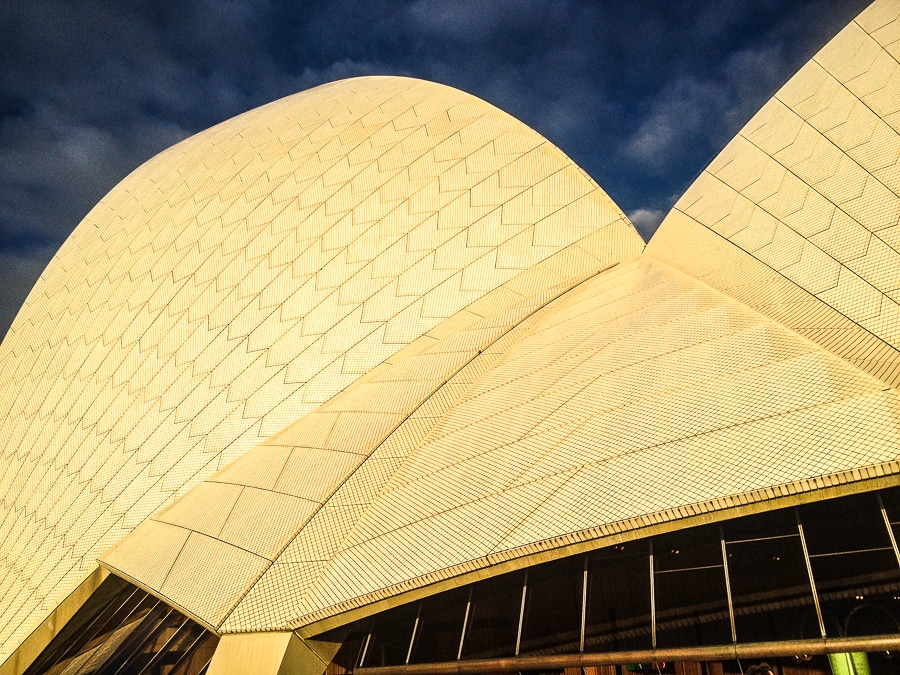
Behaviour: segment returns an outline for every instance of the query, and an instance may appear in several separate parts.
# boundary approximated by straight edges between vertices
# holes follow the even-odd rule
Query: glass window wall
[[[762,513],[607,547],[458,588],[376,616],[369,640],[374,655],[363,664],[392,666],[479,658],[629,651],[821,639],[823,624],[829,638],[900,634],[900,561],[892,534],[900,527],[900,487]],[[829,657],[797,655],[799,660],[779,659],[781,673],[813,673],[820,666],[831,669]],[[893,654],[870,654],[867,658],[871,673],[882,673]],[[368,635],[373,619],[357,623],[357,633]],[[703,672],[727,673],[731,665],[726,661]],[[689,668],[669,663],[666,668]]]
[[[217,636],[152,596],[114,576],[109,576],[27,670],[24,675],[75,675],[199,675],[206,670],[218,642]]]

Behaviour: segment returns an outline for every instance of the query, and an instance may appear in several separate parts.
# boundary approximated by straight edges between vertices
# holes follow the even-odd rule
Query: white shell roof
[[[109,193],[84,219],[41,276],[0,347],[0,657],[8,653],[96,564],[97,557],[152,514],[290,423],[313,410],[401,348],[517,274],[591,233],[605,233],[595,265],[636,254],[645,246],[627,219],[598,186],[554,146],[513,118],[477,98],[442,85],[397,77],[368,77],[328,84],[261,107],[183,141],[143,165]]]
[[[503,570],[651,526],[846,483],[898,475],[898,355],[895,350],[895,277],[900,259],[891,232],[900,225],[900,184],[894,186],[900,138],[894,125],[900,98],[872,92],[900,90],[900,70],[895,57],[899,6],[879,1],[834,39],[768,103],[679,201],[644,254],[605,271],[599,262],[561,282],[532,285],[533,293],[510,300],[503,286],[391,358],[323,406],[258,447],[145,524],[102,558],[103,564],[147,587],[223,633],[331,625],[480,570]],[[843,99],[841,120],[825,91]],[[212,518],[227,502],[228,516]]]

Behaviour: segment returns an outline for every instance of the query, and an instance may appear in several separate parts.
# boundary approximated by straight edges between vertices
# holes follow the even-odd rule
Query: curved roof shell
[[[405,350],[151,519],[102,558],[103,564],[151,589],[221,632],[327,627],[377,609],[380,602],[439,590],[467,575],[490,574],[568,553],[696,516],[723,517],[762,502],[900,473],[896,446],[900,403],[892,375],[900,363],[891,346],[891,275],[900,269],[888,232],[900,219],[900,204],[887,167],[898,132],[868,112],[849,117],[842,139],[857,133],[862,145],[841,146],[781,102],[794,99],[862,77],[889,45],[859,34],[861,26],[896,25],[900,7],[878,2],[832,41],[769,102],[680,200],[642,256],[541,291],[515,305],[493,303],[504,287],[481,299],[493,310],[474,323],[465,310]],[[819,151],[834,154],[832,177],[817,179],[759,149],[767,140],[812,156],[811,167],[823,166]],[[884,321],[867,320],[864,298],[878,289]],[[900,71],[884,61],[883,88],[900,87]],[[288,497],[308,500],[305,509],[287,506],[284,518],[268,518]],[[794,217],[772,215],[786,202],[799,205]],[[881,130],[878,143],[862,151],[869,128]],[[273,532],[248,534],[251,524],[265,520]],[[860,186],[861,202],[840,190],[850,184]],[[835,277],[829,289],[816,286],[817,274]],[[797,233],[817,223],[828,236]],[[741,176],[743,193],[725,178]],[[308,476],[329,476],[311,486]]]
[[[647,252],[766,314],[894,387],[900,380],[900,158],[900,76],[897,3],[882,0],[870,6],[836,36],[760,110],[680,198],[648,246]]]
[[[900,398],[895,390],[753,310],[662,263],[642,256],[599,274],[510,303],[487,296],[478,304],[494,306],[484,317],[466,310],[403,350],[320,408],[253,450],[141,526],[100,559],[110,569],[145,586],[217,630],[227,632],[295,629],[422,589],[506,563],[523,566],[620,536],[634,536],[645,527],[861,479],[900,472],[895,445]]]
[[[326,401],[389,356],[480,297],[577,241],[594,234],[592,265],[601,266],[639,252],[645,245],[626,218],[601,189],[554,146],[515,119],[477,98],[442,85],[397,77],[367,77],[330,84],[266,105],[189,138],[144,164],[117,186],[86,216],[41,276],[0,348],[0,655],[6,653],[96,565],[95,558],[153,513],[263,440]],[[567,279],[572,272],[562,266],[532,281],[538,286]]]

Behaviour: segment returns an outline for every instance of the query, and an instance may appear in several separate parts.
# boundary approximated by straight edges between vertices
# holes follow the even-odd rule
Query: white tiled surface
[[[0,660],[95,566],[96,557],[152,514],[266,438],[317,407],[400,348],[516,274],[590,233],[605,232],[601,256],[635,255],[644,243],[608,197],[555,147],[516,120],[476,98],[445,86],[408,79],[371,77],[325,85],[251,111],[178,144],[137,169],[92,210],[43,273],[0,348]],[[202,537],[227,536],[253,556],[272,555],[288,514],[311,507],[309,477],[298,476],[277,486],[285,494],[270,505],[272,525],[241,532],[255,507],[250,489],[217,495],[232,505],[231,521],[223,524],[209,508],[187,550],[214,552]],[[379,427],[360,411],[355,422],[375,433]],[[185,589],[174,570],[165,588]]]

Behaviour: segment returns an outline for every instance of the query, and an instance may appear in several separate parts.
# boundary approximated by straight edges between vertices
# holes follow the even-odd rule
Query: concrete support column
[[[272,632],[268,633],[228,634],[222,636],[208,670],[208,675],[322,675],[339,648],[342,642],[328,642],[317,640],[304,640],[292,632]]]

